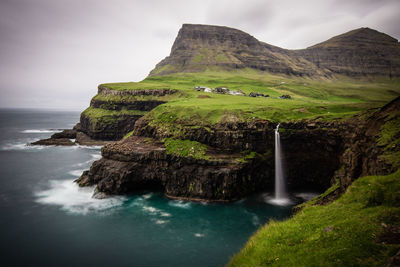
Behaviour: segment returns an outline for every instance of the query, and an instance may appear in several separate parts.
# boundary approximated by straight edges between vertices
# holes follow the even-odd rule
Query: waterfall
[[[285,182],[283,170],[282,165],[281,150],[280,143],[279,124],[278,124],[275,130],[275,200],[282,200],[286,198],[287,196],[285,190]]]

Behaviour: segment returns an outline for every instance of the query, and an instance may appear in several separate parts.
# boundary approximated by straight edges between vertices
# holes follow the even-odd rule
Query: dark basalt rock
[[[84,173],[77,181],[81,186],[97,184],[97,192],[108,194],[123,194],[143,190],[163,190],[168,197],[198,200],[221,201],[230,201],[261,190],[272,190],[274,182],[274,167],[273,149],[275,124],[267,121],[241,122],[223,122],[210,129],[195,128],[187,129],[183,134],[184,138],[210,145],[216,152],[210,160],[185,158],[167,154],[163,144],[157,141],[165,137],[162,132],[142,119],[135,124],[135,134],[140,136],[133,136],[122,141],[104,146],[102,150],[102,159],[94,163],[88,172]],[[382,159],[384,148],[379,146],[376,138],[383,124],[397,117],[392,114],[398,114],[400,109],[400,97],[380,109],[357,116],[345,121],[326,122],[317,120],[306,120],[294,122],[281,123],[280,130],[282,147],[288,186],[290,190],[324,190],[334,183],[338,183],[338,189],[317,201],[317,204],[324,204],[335,199],[358,177],[369,175],[384,175],[394,171],[394,167]],[[250,150],[260,153],[255,158],[241,162],[239,152],[244,150]]]
[[[105,115],[99,118],[93,118],[87,115],[83,112],[80,117],[79,130],[85,134],[91,139],[107,141],[112,140],[119,140],[129,132],[132,130],[135,123],[139,118],[143,116],[143,111],[149,111],[162,104],[166,103],[166,101],[152,100],[137,100],[136,97],[145,96],[151,96],[158,97],[177,93],[178,91],[174,89],[149,89],[127,90],[113,90],[102,85],[99,85],[98,90],[98,94],[102,96],[120,96],[121,98],[106,100],[99,100],[95,98],[91,99],[90,107],[113,111],[128,110],[137,110],[139,114],[135,115],[122,114],[118,115]],[[124,99],[126,96],[129,98]]]
[[[149,111],[162,104],[166,103],[166,101],[157,101],[153,100],[145,101],[135,101],[131,102],[117,101],[103,101],[92,99],[90,105],[92,107],[96,108],[100,108],[110,110],[121,110],[123,109],[128,110],[132,110]]]
[[[47,138],[49,139],[44,139],[37,141],[31,143],[30,145],[35,145],[52,146],[72,146],[76,144],[73,142],[68,138]]]
[[[92,139],[110,141],[115,140],[119,140],[123,137],[130,131],[134,128],[134,125],[137,120],[143,116],[141,115],[127,115],[123,114],[119,115],[103,117],[101,121],[87,116],[82,112],[80,119],[80,130]]]
[[[61,132],[57,133],[55,133],[50,137],[53,139],[66,138],[71,139],[75,139],[76,137],[77,131],[73,129],[66,129]]]
[[[77,131],[73,129],[66,129],[61,132],[55,133],[54,133],[50,138],[37,141],[31,143],[30,145],[34,145],[55,146],[71,146],[75,144],[74,142],[69,139],[75,139],[77,134]]]
[[[192,140],[215,147],[222,150],[235,151],[241,151],[248,150],[263,153],[272,147],[274,135],[273,134],[276,124],[265,120],[261,120],[245,122],[229,121],[229,118],[217,124],[212,129],[212,130],[201,127],[187,127],[182,129],[181,139],[187,139]],[[171,137],[170,133],[150,124],[144,116],[136,122],[134,129],[135,135],[141,136],[152,137],[160,140],[164,138]]]
[[[167,196],[177,198],[206,201],[232,201],[257,190],[257,186],[264,188],[272,184],[272,175],[271,168],[266,165],[262,168],[255,158],[251,167],[257,166],[267,171],[262,172],[255,168],[249,168],[251,165],[238,162],[233,158],[225,158],[221,155],[214,154],[215,159],[211,160],[187,158],[167,154],[162,144],[155,141],[149,142],[148,138],[133,136],[119,142],[104,146],[102,150],[102,159],[93,163],[89,171],[84,173],[76,182],[81,186],[97,184],[96,195],[100,192],[108,194],[121,194],[150,189],[163,190]]]

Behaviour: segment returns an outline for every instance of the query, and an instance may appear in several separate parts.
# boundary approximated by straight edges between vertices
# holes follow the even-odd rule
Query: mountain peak
[[[367,75],[400,76],[400,45],[394,37],[369,28],[359,28],[331,38],[326,41],[302,50],[288,50],[273,46],[259,41],[254,37],[240,30],[223,26],[195,24],[183,24],[172,47],[170,55],[156,65],[149,75],[164,75],[172,73],[193,72],[201,72],[210,68],[228,71],[243,68],[250,68],[266,72],[302,76],[330,76],[335,73],[352,76]]]
[[[331,38],[323,42],[310,47],[310,48],[322,46],[333,46],[347,44],[352,43],[350,44],[356,45],[363,44],[361,43],[368,44],[390,45],[394,45],[398,44],[398,40],[386,34],[373,29],[366,27],[358,28]]]

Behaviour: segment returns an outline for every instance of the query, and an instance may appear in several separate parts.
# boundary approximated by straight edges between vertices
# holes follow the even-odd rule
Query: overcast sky
[[[361,27],[370,27],[400,39],[400,0],[275,0],[111,0],[0,0],[0,107],[35,107],[69,109],[79,110],[88,106],[91,98],[96,94],[98,83],[125,81],[139,81],[145,78],[152,68],[168,54],[179,29],[183,23],[196,23],[228,26],[242,30],[267,43],[290,49],[304,48],[350,30]]]

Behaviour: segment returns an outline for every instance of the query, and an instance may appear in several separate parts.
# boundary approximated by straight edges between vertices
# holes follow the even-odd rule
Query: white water
[[[278,124],[275,130],[275,196],[273,200],[271,201],[276,204],[281,205],[285,204],[290,201],[287,197],[287,195],[285,187],[285,182],[283,169],[282,164],[282,155],[280,143],[279,124]]]
[[[29,134],[36,133],[50,133],[59,132],[62,130],[52,129],[27,129],[29,130],[24,130],[20,132],[23,133],[31,133]]]
[[[124,197],[112,197],[105,199],[98,199],[92,198],[94,187],[89,187],[81,188],[71,180],[52,180],[50,183],[50,188],[35,193],[37,203],[61,206],[62,209],[71,213],[86,214],[90,212],[94,212],[110,210],[113,207],[122,205],[125,199]]]

